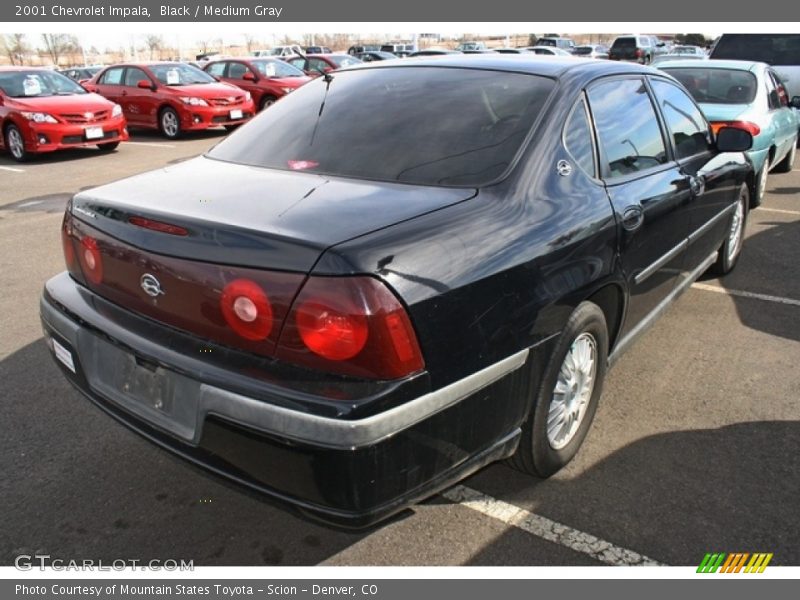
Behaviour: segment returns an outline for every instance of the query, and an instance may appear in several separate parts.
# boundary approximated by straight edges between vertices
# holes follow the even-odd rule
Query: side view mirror
[[[137,83],[137,87],[141,89],[145,89],[154,90],[154,86],[150,81],[146,80],[139,80]]]
[[[753,139],[752,135],[746,130],[730,127],[723,127],[718,131],[716,142],[717,150],[722,153],[729,152],[743,152],[748,150],[752,147]]]
[[[242,79],[246,81],[250,81],[254,82],[256,81],[256,77],[253,73],[248,71],[243,74]]]
[[[791,107],[796,109],[800,109],[800,96],[795,96],[791,98],[790,105]]]

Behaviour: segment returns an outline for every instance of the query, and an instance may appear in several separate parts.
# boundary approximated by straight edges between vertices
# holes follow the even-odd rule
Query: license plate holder
[[[87,140],[101,139],[104,137],[104,133],[102,127],[87,127],[85,130],[85,136]]]
[[[236,120],[244,118],[243,117],[243,113],[241,109],[235,109],[230,111],[230,117],[232,120]]]

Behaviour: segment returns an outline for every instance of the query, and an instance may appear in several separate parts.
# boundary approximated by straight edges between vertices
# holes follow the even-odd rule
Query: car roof
[[[658,68],[711,68],[735,70],[739,70],[756,71],[760,69],[770,67],[766,63],[755,61],[727,60],[721,60],[711,59],[707,60],[675,59],[658,63]]]
[[[430,57],[415,57],[401,61],[389,61],[368,63],[347,68],[342,70],[378,68],[437,67],[503,71],[522,73],[558,78],[568,73],[585,74],[591,76],[638,73],[659,74],[658,70],[640,65],[618,61],[588,61],[570,56],[553,56],[543,57],[533,54],[511,54],[494,53],[473,55],[453,54]]]

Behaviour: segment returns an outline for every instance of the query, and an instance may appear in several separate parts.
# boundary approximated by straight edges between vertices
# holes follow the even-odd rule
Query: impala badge
[[[161,289],[161,285],[157,278],[151,274],[147,273],[140,278],[140,286],[147,295],[155,298],[160,295],[164,295],[164,291]]]

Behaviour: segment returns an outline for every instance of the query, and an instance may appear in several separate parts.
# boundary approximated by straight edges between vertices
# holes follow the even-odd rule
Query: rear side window
[[[293,92],[287,100],[277,103],[249,125],[228,137],[210,151],[209,157],[238,163],[287,170],[300,170],[331,175],[428,185],[475,186],[492,182],[508,169],[542,110],[554,86],[553,80],[533,75],[473,69],[424,67],[398,67],[336,72],[329,83],[319,78]]]
[[[757,61],[779,66],[800,66],[800,34],[724,34],[711,52],[711,59],[727,59]]]
[[[564,142],[566,149],[582,170],[591,177],[595,177],[594,145],[592,139],[592,132],[588,119],[584,100],[582,98],[574,107],[566,123],[564,131]]]
[[[122,85],[123,81],[123,77],[124,67],[115,67],[117,68],[112,68],[106,71],[102,78],[101,83],[105,85]]]
[[[600,145],[604,153],[605,162],[604,167],[611,177],[631,175],[666,163],[666,151],[659,123],[648,93],[643,81],[639,78],[606,81],[593,85],[589,90],[589,100],[594,118]]]
[[[214,63],[207,68],[206,72],[215,77],[222,77],[225,69],[226,63],[224,62],[217,62],[219,63]]]
[[[711,141],[708,123],[701,112],[687,94],[673,84],[659,80],[653,80],[652,84],[654,91],[674,144],[676,159],[680,160],[711,150]]]

